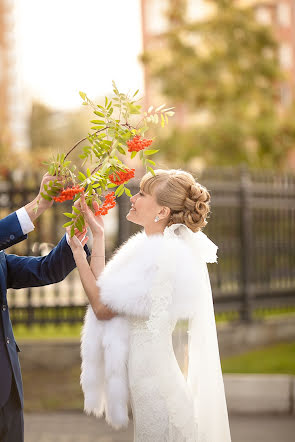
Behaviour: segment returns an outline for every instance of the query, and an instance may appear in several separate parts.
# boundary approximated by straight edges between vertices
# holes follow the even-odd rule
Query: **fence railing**
[[[216,312],[238,313],[242,320],[251,320],[254,310],[290,306],[295,307],[295,175],[279,174],[270,172],[252,171],[245,168],[237,169],[207,169],[198,177],[199,181],[209,189],[212,199],[210,219],[204,232],[218,245],[218,265],[209,263],[209,269]],[[12,318],[15,323],[45,323],[76,322],[81,321],[85,311],[86,300],[76,269],[64,281],[58,284],[46,287],[21,290],[11,290],[9,294],[9,302]],[[16,245],[6,252],[28,255],[46,253],[64,233],[62,225],[65,221],[62,213],[70,208],[56,204],[38,219],[35,230],[29,236],[28,240]],[[0,182],[0,216],[2,217],[26,203],[36,195],[39,178],[30,174]],[[113,250],[139,228],[125,219],[130,206],[129,198],[122,196],[118,201],[118,207],[108,214],[105,222],[107,239],[107,257],[111,255]],[[138,190],[138,182],[130,186],[132,194]]]

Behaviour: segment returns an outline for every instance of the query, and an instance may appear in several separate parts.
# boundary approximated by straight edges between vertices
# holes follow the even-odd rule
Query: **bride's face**
[[[162,208],[157,202],[154,196],[148,194],[141,190],[138,193],[130,198],[131,207],[126,217],[128,221],[130,221],[134,223],[145,227],[149,225],[154,224],[154,220],[156,216],[160,213]]]

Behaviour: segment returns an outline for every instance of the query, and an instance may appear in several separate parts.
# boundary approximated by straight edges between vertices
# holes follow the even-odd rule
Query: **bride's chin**
[[[126,219],[132,218],[132,211],[129,211],[126,216]]]

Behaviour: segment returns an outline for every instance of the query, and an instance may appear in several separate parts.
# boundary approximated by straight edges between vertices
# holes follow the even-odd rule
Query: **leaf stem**
[[[80,140],[69,150],[65,156],[64,161],[68,156],[81,142],[85,141],[88,137],[87,136],[85,137]],[[109,126],[107,126],[103,128],[96,131],[92,134],[90,135],[92,136],[100,132],[109,128]]]

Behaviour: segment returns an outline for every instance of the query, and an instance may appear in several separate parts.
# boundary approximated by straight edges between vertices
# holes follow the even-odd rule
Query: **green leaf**
[[[99,116],[104,118],[105,116],[102,112],[98,111],[94,111],[95,114]]]
[[[134,97],[138,94],[139,90],[139,89],[133,94],[133,98]]]
[[[88,177],[92,176],[91,175],[90,169],[88,167],[86,171]]]
[[[58,191],[51,190],[47,190],[47,194],[50,196],[56,196],[57,192]]]
[[[124,188],[123,188],[118,192],[117,196],[120,197],[124,192]]]
[[[150,171],[153,176],[155,176],[155,174],[154,170],[150,167],[148,165],[147,170]]]
[[[124,155],[126,155],[126,151],[119,145],[116,147],[119,152]]]
[[[79,180],[82,181],[86,180],[86,176],[81,172],[79,172],[78,177]]]
[[[80,97],[84,100],[86,99],[86,94],[84,92],[80,91],[79,92]]]
[[[75,232],[75,225],[73,224],[71,228],[71,237],[73,237]]]
[[[155,162],[149,159],[146,159],[146,163],[149,163],[155,166],[157,164]]]
[[[128,197],[132,197],[132,195],[129,189],[125,187],[125,193]]]
[[[46,194],[45,195],[42,191],[41,194],[41,195],[44,199],[48,201],[52,201],[52,198]]]
[[[131,154],[131,159],[132,159],[136,156],[137,152],[138,151],[133,151]]]
[[[71,226],[73,223],[73,221],[70,221],[66,223],[62,226],[65,228]]]
[[[83,215],[82,215],[78,218],[84,228],[85,225],[85,221]]]
[[[122,184],[117,188],[115,192],[115,196],[120,196],[119,194],[122,190],[121,196],[124,191],[124,183]]]
[[[160,150],[144,150],[144,155],[149,156],[147,155],[152,155],[158,152]]]
[[[77,229],[81,232],[83,231],[83,226],[80,219],[77,219],[75,225]]]
[[[67,217],[72,219],[77,217],[75,216],[77,215],[68,212],[64,213],[63,214]]]
[[[76,214],[80,214],[81,212],[77,207],[73,206],[72,205],[72,209]]]
[[[102,125],[100,124],[104,125],[105,123],[105,121],[103,120],[91,120],[90,122],[94,124],[95,124]]]

